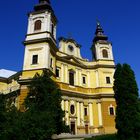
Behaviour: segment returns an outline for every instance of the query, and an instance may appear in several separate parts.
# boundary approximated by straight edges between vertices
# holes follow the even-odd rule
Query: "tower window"
[[[109,84],[111,83],[110,78],[111,77],[106,77],[106,83]]]
[[[73,86],[74,86],[74,73],[75,72],[71,71],[69,73],[69,84]]]
[[[108,51],[105,49],[103,49],[102,52],[103,58],[108,58]]]
[[[32,60],[32,64],[37,64],[38,62],[38,55],[33,55]]]
[[[41,20],[36,20],[38,21],[35,21],[34,27],[34,31],[41,30]]]
[[[84,76],[82,77],[83,81],[83,84],[86,84],[86,77]]]
[[[109,113],[110,115],[114,115],[115,114],[114,111],[114,107],[109,107]]]
[[[54,25],[52,23],[52,32],[51,30],[53,36],[54,34]]]
[[[56,70],[56,77],[60,77],[60,71],[57,67]]]

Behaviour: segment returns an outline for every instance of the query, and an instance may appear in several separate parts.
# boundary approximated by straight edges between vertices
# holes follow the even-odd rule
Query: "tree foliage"
[[[35,136],[34,139],[38,139],[39,137],[43,137],[40,139],[49,138],[50,138],[52,134],[59,134],[63,132],[67,132],[69,127],[65,126],[65,122],[63,121],[64,113],[61,108],[61,93],[59,88],[54,81],[50,78],[50,74],[46,71],[44,71],[42,75],[36,74],[36,75],[33,79],[29,87],[29,91],[30,91],[26,99],[25,104],[26,108],[28,109],[26,112],[27,118],[31,117],[30,118],[30,121],[28,121],[30,125],[35,125],[31,128],[33,128],[34,136]],[[31,133],[30,131],[29,135]]]
[[[19,113],[20,113],[12,103],[12,101],[9,96],[2,94],[0,94],[0,139],[3,140],[8,140],[12,139],[14,140],[14,135],[13,137],[12,135],[16,133],[15,128],[19,126],[16,126],[15,124],[17,121],[19,117]],[[16,140],[16,137],[15,139]]]
[[[3,132],[4,123],[6,119],[5,116],[6,109],[5,106],[6,106],[5,103],[5,96],[2,94],[0,94],[0,134],[4,133]]]
[[[128,140],[139,140],[140,138],[140,132],[139,134],[140,126],[140,109],[138,97],[138,89],[134,73],[131,68],[128,64],[122,64],[124,65],[118,64],[116,68],[116,70],[114,76],[115,81],[114,82],[114,89],[116,102],[117,106],[116,111],[116,127],[118,130],[118,138],[121,140],[127,139]]]
[[[24,103],[25,107],[25,112],[21,112],[16,109],[15,107],[11,106],[6,109],[5,106],[6,106],[4,96],[0,96],[0,100],[2,100],[0,103],[0,108],[2,111],[0,112],[0,117],[3,119],[0,119],[0,129],[2,130],[0,133],[0,139],[3,140],[47,140],[51,139],[52,134],[59,134],[63,132],[69,132],[69,130],[68,126],[66,126],[64,120],[63,122],[64,113],[61,108],[61,93],[59,88],[54,81],[50,78],[50,74],[46,71],[44,71],[42,75],[36,74],[34,78],[31,81],[29,85],[29,92],[27,98],[26,98]],[[4,114],[3,117],[1,114]]]

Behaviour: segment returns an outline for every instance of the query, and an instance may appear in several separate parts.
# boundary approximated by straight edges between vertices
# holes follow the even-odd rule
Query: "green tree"
[[[3,132],[4,122],[6,121],[5,114],[6,109],[5,106],[5,97],[1,92],[0,95],[0,136],[1,136]]]
[[[134,73],[131,68],[128,64],[122,64],[124,65],[118,64],[116,68],[116,70],[114,76],[115,81],[114,82],[114,89],[116,102],[117,106],[116,111],[116,125],[117,131],[118,129],[117,135],[120,140],[126,140],[124,139],[131,140],[139,140],[140,138],[140,132],[139,134],[140,126],[140,110],[138,98],[138,89]]]
[[[24,104],[26,109],[25,112],[21,112],[16,109],[14,105],[11,105],[11,96],[0,95],[0,139],[3,140],[50,140],[53,133],[54,134],[59,134],[63,132],[69,132],[69,127],[65,125],[65,122],[63,121],[64,113],[61,108],[61,93],[59,88],[56,84],[50,77],[49,73],[45,70],[42,75],[36,74],[29,84],[29,92]]]
[[[29,140],[31,139],[38,140],[51,139],[52,134],[59,134],[63,132],[68,132],[69,130],[64,121],[63,122],[64,112],[61,108],[61,93],[59,88],[55,82],[50,78],[51,75],[46,71],[44,71],[42,75],[36,74],[36,75],[31,82],[29,86],[29,92],[27,97],[25,101],[26,111],[24,114],[25,120],[22,122],[24,122],[23,126],[26,128],[25,132]]]

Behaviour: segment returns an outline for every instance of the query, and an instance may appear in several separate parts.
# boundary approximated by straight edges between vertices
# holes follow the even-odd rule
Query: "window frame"
[[[115,107],[111,105],[108,107],[108,112],[110,116],[115,116]],[[112,114],[110,109],[114,109],[112,110],[113,112]]]
[[[74,86],[75,84],[75,78],[74,71],[70,70],[72,71],[69,71],[69,84],[70,86]]]
[[[82,76],[82,81],[83,85],[86,85],[86,76]]]
[[[42,25],[42,21],[38,19],[38,21],[37,19],[34,23],[34,31],[36,32],[37,31],[41,31]]]
[[[102,52],[102,57],[105,58],[109,58],[108,50],[107,49],[103,49]]]
[[[88,116],[88,110],[86,106],[84,109],[84,116]]]
[[[32,65],[34,65],[38,64],[38,55],[32,55]]]
[[[56,68],[56,78],[60,78],[60,68]]]
[[[106,84],[111,84],[111,79],[108,75],[106,78]]]
[[[70,105],[70,113],[71,115],[75,115],[75,112],[76,110],[75,110],[75,105],[73,104]],[[72,108],[73,107],[73,108]],[[73,110],[72,110],[73,109]]]

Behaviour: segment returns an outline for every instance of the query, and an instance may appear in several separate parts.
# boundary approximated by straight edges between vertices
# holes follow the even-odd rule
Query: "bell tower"
[[[114,60],[113,55],[112,48],[112,44],[108,41],[108,37],[105,35],[103,30],[99,22],[97,22],[97,25],[94,40],[93,38],[93,43],[91,48],[93,56],[93,60],[97,61],[98,60],[112,60],[112,61]]]
[[[38,69],[46,68],[49,69],[50,67],[51,56],[51,52],[56,52],[53,50],[56,50],[56,31],[57,19],[51,6],[51,4],[50,0],[39,0],[39,2],[38,4],[34,6],[34,10],[28,14],[28,25],[27,34],[24,42],[25,50],[24,61],[23,70],[27,70]]]

